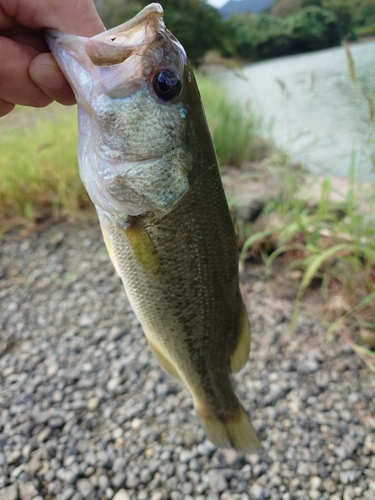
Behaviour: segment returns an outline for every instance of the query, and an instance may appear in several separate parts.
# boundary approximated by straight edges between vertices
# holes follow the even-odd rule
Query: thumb
[[[53,100],[65,105],[71,105],[75,103],[75,99],[74,94],[70,86],[53,57],[50,53],[43,53],[36,56],[31,63],[29,67],[29,74],[34,83],[48,96]]]

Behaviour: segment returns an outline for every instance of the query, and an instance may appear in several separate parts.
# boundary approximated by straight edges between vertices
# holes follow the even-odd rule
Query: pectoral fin
[[[243,306],[240,317],[239,326],[239,333],[237,345],[235,350],[230,358],[230,364],[231,370],[234,374],[239,371],[243,368],[247,361],[249,356],[250,349],[251,337],[250,326],[245,306]]]
[[[148,234],[142,225],[134,220],[130,226],[126,229],[120,226],[124,232],[131,246],[138,263],[144,270],[154,274],[158,272],[160,268],[160,262],[158,254],[153,242]]]

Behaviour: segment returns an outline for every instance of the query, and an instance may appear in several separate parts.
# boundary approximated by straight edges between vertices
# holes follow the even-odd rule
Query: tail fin
[[[238,418],[237,419],[226,422],[213,418],[208,418],[198,412],[198,416],[200,417],[204,430],[208,438],[218,447],[232,447],[238,450],[249,453],[259,453],[261,450],[261,445],[254,429],[244,409],[241,406]]]

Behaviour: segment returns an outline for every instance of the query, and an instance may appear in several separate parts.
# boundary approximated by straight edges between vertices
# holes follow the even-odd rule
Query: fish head
[[[163,8],[158,4],[150,4],[132,19],[117,27],[90,38],[81,37],[50,30],[45,35],[51,51],[72,87],[79,107],[79,133],[78,152],[81,178],[94,204],[110,214],[138,215],[151,210],[160,218],[169,213],[181,200],[188,191],[195,161],[191,146],[197,142],[197,127],[193,126],[193,117],[204,114],[195,78],[183,47],[166,28],[163,21]]]

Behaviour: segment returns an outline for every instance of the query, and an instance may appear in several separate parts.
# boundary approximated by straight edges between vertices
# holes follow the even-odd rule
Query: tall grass
[[[55,104],[44,110],[35,110],[19,108],[0,120],[0,215],[7,218],[22,217],[30,219],[46,215],[77,215],[82,208],[86,208],[90,203],[79,178],[76,154],[77,128],[75,107],[67,109]],[[219,163],[239,165],[245,160],[252,159],[263,152],[263,143],[256,135],[256,123],[254,117],[248,111],[244,113],[240,106],[229,103],[222,88],[205,77],[198,77],[199,84],[209,124],[217,151]]]
[[[26,110],[19,108],[0,122],[1,131],[0,146],[0,207],[2,215],[6,217],[15,217],[20,216],[29,219],[34,219],[43,216],[47,213],[55,216],[73,214],[80,208],[89,202],[79,178],[76,154],[76,143],[77,131],[76,118],[74,109],[64,109],[56,104],[51,107],[49,114],[43,111],[39,117],[40,110]],[[18,127],[18,123],[27,124]]]
[[[262,218],[256,222],[242,249],[242,261],[258,252],[264,259],[268,274],[276,260],[284,265],[286,272],[297,271],[293,276],[301,276],[290,328],[291,333],[295,328],[298,314],[307,290],[313,284],[319,283],[322,296],[326,304],[326,319],[329,324],[328,331],[329,337],[336,331],[375,373],[375,353],[357,343],[362,342],[375,348],[375,184],[359,182],[360,177],[357,173],[357,158],[359,151],[352,150],[348,171],[348,190],[338,203],[337,193],[330,177],[322,178],[319,198],[313,203],[308,203],[302,193],[309,193],[309,187],[303,170],[292,170],[290,160],[285,152],[276,154],[269,158],[269,167],[278,179],[282,194],[278,199],[271,200],[264,209]],[[354,94],[359,92],[354,61],[349,44],[344,40],[348,74]],[[368,104],[370,125],[374,123],[374,97],[361,91]]]
[[[220,165],[221,164],[240,166],[245,160],[255,160],[264,154],[265,144],[259,136],[260,124],[252,112],[249,107],[233,104],[228,98],[225,89],[221,86],[219,82],[213,82],[210,78],[199,75],[198,82],[208,121],[214,142]]]

